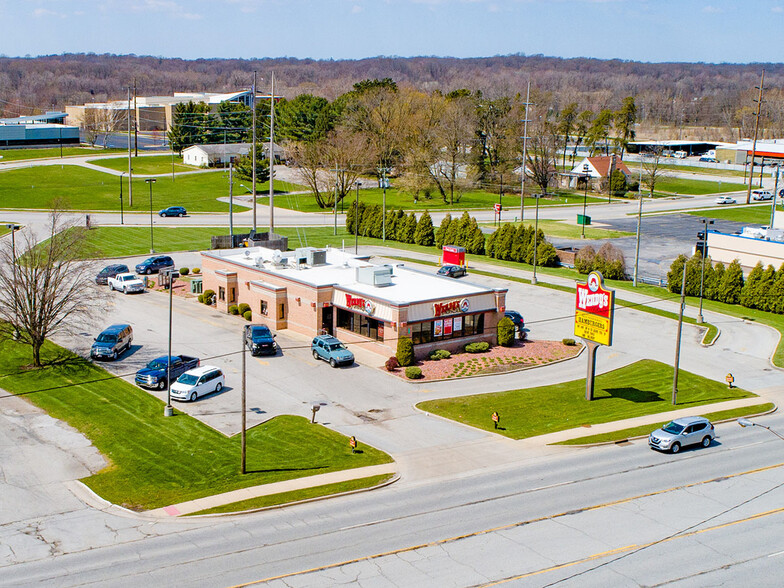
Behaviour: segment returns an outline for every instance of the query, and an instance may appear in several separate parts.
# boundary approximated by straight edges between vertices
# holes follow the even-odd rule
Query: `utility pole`
[[[231,162],[229,165],[229,191],[230,205],[229,216],[230,232],[232,244],[231,248],[234,248],[233,231],[233,165]]]
[[[127,118],[128,140],[128,164],[129,186],[128,192],[129,194],[129,207],[133,208],[132,189],[132,165],[131,142],[131,120],[130,116],[131,112],[131,90],[129,85],[128,90],[128,99]]]
[[[779,180],[780,170],[779,168],[780,164],[776,162],[775,184],[772,202],[771,212],[769,224],[769,227],[773,228],[774,217],[775,213],[776,201],[778,193]]]
[[[137,105],[137,95],[136,80],[134,77],[133,84],[133,109],[134,131],[134,148],[135,152],[134,156],[138,157],[138,128]]]
[[[640,149],[640,176],[638,184],[638,211],[637,218],[636,241],[635,261],[633,279],[633,287],[638,287],[638,278],[639,258],[641,234],[641,223],[642,213],[643,195],[641,189],[642,183],[643,161],[643,156],[642,149]]]
[[[524,218],[524,208],[525,190],[526,172],[527,150],[527,125],[529,121],[528,111],[530,103],[530,79],[527,86],[527,92],[525,106],[525,118],[523,121],[524,125],[523,148],[521,174],[521,195],[520,218],[521,224],[523,224]]]
[[[241,473],[246,474],[246,345],[245,341],[249,326],[247,325],[243,329],[242,350],[242,366],[241,389]]]
[[[274,71],[271,76],[270,117],[269,157],[269,226],[270,238],[274,232],[274,129],[275,107],[274,82]]]
[[[749,176],[749,181],[747,189],[746,204],[750,204],[751,195],[751,191],[753,180],[753,175],[754,163],[756,152],[756,145],[758,134],[761,106],[763,101],[764,81],[764,68],[762,71],[760,86],[758,87],[759,91],[758,99],[756,100],[757,104],[755,125],[751,157],[751,166]]]
[[[256,118],[256,81],[257,73],[254,69],[253,75],[252,96],[252,181],[252,197],[253,201],[252,205],[253,215],[253,231],[255,235],[257,229],[256,182]]]
[[[682,278],[681,299],[679,317],[677,331],[674,369],[672,395],[672,404],[677,405],[678,380],[679,370],[679,362],[681,338],[683,320],[683,316],[685,305],[686,270],[686,262],[684,262],[683,274]]]
[[[333,204],[333,216],[334,224],[333,235],[337,236],[337,210],[338,188],[338,176],[339,170],[340,172],[336,161],[335,170],[334,201]]]

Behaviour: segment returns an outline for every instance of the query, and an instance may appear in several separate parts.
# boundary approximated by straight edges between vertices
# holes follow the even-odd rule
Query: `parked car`
[[[673,157],[676,158],[681,159],[685,159],[688,155],[686,151],[679,150],[674,152]]]
[[[769,191],[765,190],[753,190],[752,193],[752,200],[759,201],[765,201],[773,199],[773,193]]]
[[[275,341],[275,336],[266,325],[253,325],[247,327],[245,331],[245,344],[252,355],[268,354],[275,355],[277,352],[277,345]]]
[[[464,266],[450,265],[445,265],[440,268],[437,272],[438,275],[455,278],[466,275],[466,269]]]
[[[707,156],[703,156],[699,158],[699,162],[704,162],[717,163],[717,161],[715,157]]]
[[[147,366],[137,371],[135,377],[135,383],[141,387],[150,388],[156,388],[163,391],[167,385],[167,376],[168,356],[161,356],[148,363]],[[200,361],[198,358],[182,355],[171,356],[171,363],[170,374],[172,379],[176,379],[186,371],[199,367]]]
[[[180,206],[170,206],[170,207],[163,209],[159,211],[159,216],[164,217],[168,217],[172,216],[177,217],[182,217],[188,214],[185,208]]]
[[[214,366],[203,366],[187,371],[178,377],[176,381],[172,384],[170,392],[171,398],[177,400],[187,400],[194,401],[199,397],[211,393],[219,393],[223,388],[225,384],[225,378],[223,372],[218,368]]]
[[[336,337],[329,335],[321,335],[314,338],[311,345],[313,357],[319,359],[329,362],[332,367],[336,367],[342,364],[350,365],[354,363],[354,356]]]
[[[139,278],[133,273],[122,273],[108,279],[108,284],[111,291],[117,290],[126,294],[134,292],[145,292],[145,286],[144,281]]]
[[[504,312],[504,316],[510,319],[514,324],[519,337],[522,338],[523,334],[523,330],[525,326],[524,317],[517,311],[511,310],[507,310]]]
[[[170,256],[153,256],[136,265],[135,268],[137,274],[145,274],[158,273],[161,269],[174,268],[174,262]]]
[[[729,196],[720,196],[715,199],[715,203],[718,204],[735,204],[736,200],[733,198]]]
[[[674,420],[649,434],[649,446],[653,449],[677,453],[684,447],[691,445],[701,445],[707,448],[716,436],[714,427],[705,417],[682,417]]]
[[[133,332],[132,327],[128,324],[115,324],[107,328],[96,337],[92,346],[90,354],[93,359],[107,359],[116,360],[119,355],[130,348],[133,338]]]
[[[113,277],[121,273],[129,272],[128,266],[123,264],[113,264],[103,268],[96,276],[95,279],[96,284],[101,285],[107,285],[108,281],[108,278]]]

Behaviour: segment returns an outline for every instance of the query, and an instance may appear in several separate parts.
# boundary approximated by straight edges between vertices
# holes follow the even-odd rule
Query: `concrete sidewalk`
[[[254,498],[298,490],[386,474],[394,474],[396,470],[395,462],[391,463],[345,470],[250,487],[193,500],[148,511],[145,514],[163,517],[175,517]]]

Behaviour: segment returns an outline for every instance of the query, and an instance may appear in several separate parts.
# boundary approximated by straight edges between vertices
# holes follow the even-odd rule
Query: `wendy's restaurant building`
[[[491,288],[406,267],[402,264],[374,265],[365,257],[355,256],[338,249],[304,248],[286,252],[259,247],[201,252],[204,289],[215,290],[217,309],[227,313],[230,306],[246,303],[250,306],[255,322],[265,323],[273,330],[289,329],[309,336],[332,334],[345,343],[361,343],[370,350],[385,356],[395,355],[399,337],[409,337],[413,340],[416,356],[420,359],[435,349],[456,350],[468,343],[479,341],[495,343],[497,322],[504,317],[506,289]]]

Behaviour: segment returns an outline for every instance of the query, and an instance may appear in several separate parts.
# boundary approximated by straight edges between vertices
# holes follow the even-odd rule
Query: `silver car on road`
[[[653,449],[678,453],[683,447],[691,445],[701,445],[708,448],[715,437],[714,427],[705,417],[682,417],[674,420],[649,434],[649,446]]]

